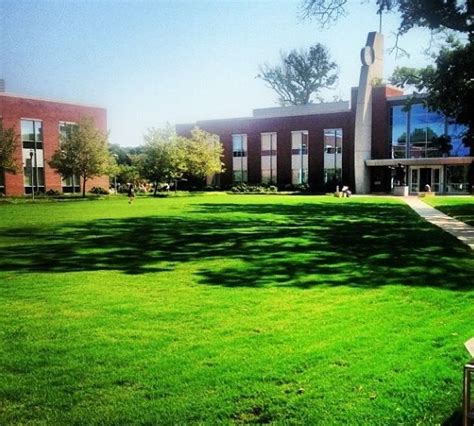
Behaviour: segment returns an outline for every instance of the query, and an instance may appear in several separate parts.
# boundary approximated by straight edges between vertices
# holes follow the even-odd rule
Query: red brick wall
[[[105,133],[107,129],[107,123],[106,110],[102,108],[36,99],[26,98],[13,95],[0,93],[0,113],[5,127],[13,127],[19,136],[20,143],[16,155],[19,170],[18,174],[5,173],[5,185],[6,195],[19,196],[24,194],[23,173],[20,120],[23,118],[43,121],[43,148],[45,163],[45,190],[53,189],[61,191],[61,178],[47,163],[59,145],[59,121],[76,122],[83,117],[92,117],[97,128]],[[94,186],[101,186],[107,189],[109,185],[107,177],[99,177],[87,183],[87,188]]]
[[[232,184],[232,134],[248,134],[248,177],[249,183],[261,183],[261,143],[260,134],[267,132],[277,132],[277,181],[279,185],[291,184],[291,131],[308,130],[309,136],[308,158],[309,162],[309,182],[313,189],[319,191],[323,190],[324,185],[323,181],[324,177],[323,163],[324,157],[324,129],[337,128],[343,128],[343,183],[354,188],[354,172],[353,168],[354,156],[353,136],[354,118],[354,112],[350,110],[346,112],[288,117],[266,118],[257,119],[253,118],[205,121],[197,122],[197,126],[209,132],[219,135],[224,148],[224,160],[226,170],[221,177],[221,185],[228,185]],[[193,125],[177,125],[177,132],[182,135],[188,135]]]

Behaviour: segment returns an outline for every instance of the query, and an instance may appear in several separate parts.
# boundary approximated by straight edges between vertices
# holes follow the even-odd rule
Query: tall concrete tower
[[[371,158],[372,132],[372,88],[376,83],[380,83],[383,78],[383,35],[377,32],[369,32],[366,45],[361,52],[361,58],[362,64],[357,96],[355,124],[354,145],[354,157],[355,185],[356,193],[362,194],[370,192],[370,177],[368,168],[365,163],[366,160]]]

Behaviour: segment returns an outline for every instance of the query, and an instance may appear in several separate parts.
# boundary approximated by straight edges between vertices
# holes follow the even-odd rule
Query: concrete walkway
[[[445,214],[420,200],[420,198],[413,196],[406,197],[402,199],[417,213],[427,221],[439,227],[445,231],[451,234],[474,250],[474,227],[453,218]]]

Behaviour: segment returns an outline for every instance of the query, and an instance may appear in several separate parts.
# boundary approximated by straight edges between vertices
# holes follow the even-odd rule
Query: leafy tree
[[[130,165],[123,164],[118,166],[117,181],[121,184],[133,183],[135,186],[139,186],[144,180],[141,175],[139,168],[136,164]]]
[[[107,145],[107,136],[95,127],[93,120],[90,118],[82,118],[76,125],[71,127],[70,131],[66,135],[61,137],[60,145],[59,149],[54,152],[48,164],[63,176],[79,175],[82,179],[82,196],[85,197],[86,182],[93,177],[102,175],[107,173],[110,166],[110,156]]]
[[[203,179],[216,173],[221,173],[223,170],[222,155],[223,157],[223,147],[219,140],[218,136],[214,135],[196,127],[191,132],[191,138],[184,140],[186,170],[187,175],[195,177],[199,179]]]
[[[120,165],[131,165],[131,160],[130,155],[129,148],[120,146],[121,145],[115,144],[109,144],[109,150],[111,154],[115,159],[117,164]]]
[[[281,54],[281,64],[275,66],[271,66],[267,64],[260,66],[260,73],[256,76],[265,81],[278,95],[280,105],[295,105],[308,104],[312,102],[314,98],[321,100],[319,93],[321,89],[333,87],[337,80],[337,67],[336,63],[331,61],[329,53],[327,48],[318,42],[307,50],[293,50],[286,54]]]
[[[473,18],[474,8],[474,4],[472,0],[371,0],[374,4],[376,8],[376,12],[380,14],[387,11],[396,10],[400,15],[399,33],[403,34],[415,27],[424,27],[433,30],[451,30],[463,33],[468,35],[471,42],[474,34],[474,22]],[[303,18],[314,18],[323,26],[328,26],[347,14],[347,7],[350,0],[303,0],[301,5]]]
[[[148,134],[144,136],[145,142],[142,153],[137,159],[137,161],[141,176],[154,183],[154,195],[156,195],[158,183],[176,181],[182,177],[186,169],[184,143],[184,139],[176,134],[175,130],[170,126],[164,129],[157,129],[155,128],[149,129]]]
[[[5,171],[9,171],[15,174],[18,169],[15,159],[15,153],[18,148],[18,137],[13,128],[5,128],[1,119],[0,120],[0,173],[3,173]]]

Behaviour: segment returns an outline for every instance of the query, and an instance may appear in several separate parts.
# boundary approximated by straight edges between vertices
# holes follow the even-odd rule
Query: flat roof
[[[403,101],[408,99],[409,98],[422,99],[426,98],[426,94],[410,94],[406,95],[394,96],[387,97],[387,101],[389,102],[398,101]]]
[[[349,101],[340,101],[336,102],[324,102],[316,104],[296,105],[277,107],[261,108],[253,110],[253,118],[271,118],[295,116],[312,115],[345,112],[349,111],[350,107]]]
[[[0,92],[0,96],[17,98],[31,100],[56,103],[66,104],[85,107],[103,109],[105,110],[106,108],[98,105],[90,104],[85,104],[80,102],[76,102],[67,100],[51,99],[45,98],[19,94],[8,92]]]

